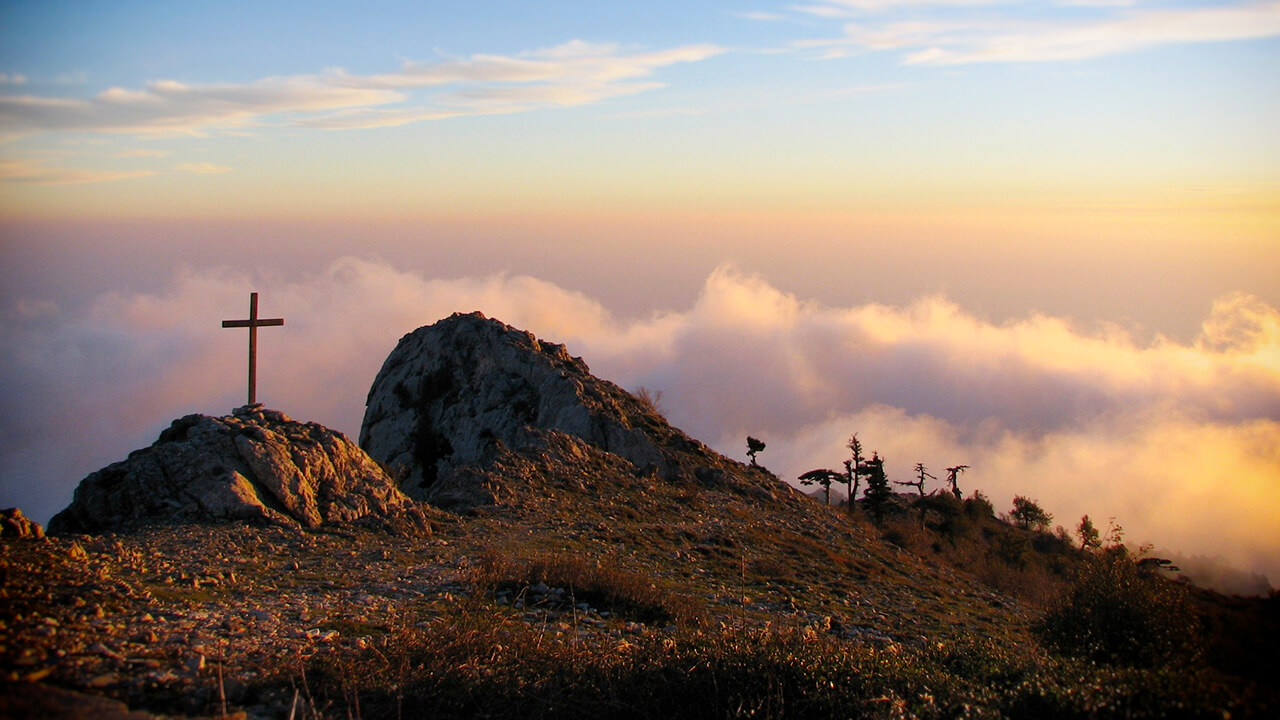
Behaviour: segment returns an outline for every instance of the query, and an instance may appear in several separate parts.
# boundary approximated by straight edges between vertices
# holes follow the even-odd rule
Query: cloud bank
[[[1223,555],[1244,568],[1280,578],[1280,359],[1280,312],[1249,295],[1228,295],[1208,309],[1202,333],[1192,344],[1161,339],[1141,344],[1117,328],[1080,329],[1061,319],[1033,314],[1012,323],[992,324],[941,297],[923,297],[908,306],[827,307],[777,290],[765,280],[724,267],[710,275],[692,308],[621,322],[593,299],[532,277],[506,275],[434,280],[375,261],[346,258],[316,276],[261,282],[221,272],[185,272],[158,295],[107,293],[74,313],[35,297],[5,310],[1,335],[5,344],[0,429],[9,440],[0,453],[0,504],[17,504],[42,520],[66,504],[80,477],[149,443],[170,420],[189,412],[222,413],[243,402],[244,336],[218,327],[221,319],[240,316],[247,292],[261,290],[263,314],[286,317],[286,326],[260,331],[259,396],[273,407],[356,434],[371,379],[401,334],[457,311],[477,310],[560,343],[585,358],[595,372],[626,387],[659,389],[671,420],[728,455],[743,457],[747,433],[769,443],[760,460],[788,480],[813,467],[837,467],[850,432],[887,458],[891,479],[907,479],[916,461],[936,470],[959,462],[972,466],[960,487],[985,492],[1004,510],[1015,493],[1033,496],[1068,527],[1082,515],[1118,518],[1133,538],[1187,553]]]

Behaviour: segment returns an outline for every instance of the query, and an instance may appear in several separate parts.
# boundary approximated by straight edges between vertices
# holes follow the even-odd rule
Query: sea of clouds
[[[917,461],[935,472],[956,463],[972,466],[959,485],[966,493],[980,489],[1005,511],[1016,493],[1034,498],[1068,528],[1087,512],[1101,523],[1114,516],[1132,540],[1201,555],[1219,555],[1243,568],[1280,577],[1280,311],[1247,294],[1226,295],[1207,308],[1199,338],[1185,344],[1161,337],[1141,342],[1119,327],[1080,328],[1063,319],[1035,314],[994,324],[939,296],[922,297],[906,306],[831,307],[779,291],[765,279],[725,266],[711,273],[691,307],[620,321],[595,299],[535,278],[506,274],[448,279],[432,278],[375,261],[345,257],[318,274],[267,282],[217,270],[184,271],[156,293],[104,293],[72,312],[49,302],[20,302],[3,313],[0,338],[7,350],[0,362],[0,505],[17,505],[42,522],[66,504],[81,477],[150,443],[171,420],[189,413],[224,414],[244,401],[245,331],[219,329],[220,320],[245,317],[249,291],[262,291],[261,316],[287,318],[285,327],[259,330],[259,399],[274,408],[357,436],[369,385],[399,336],[451,314],[475,310],[567,346],[598,374],[627,388],[661,392],[661,404],[672,422],[726,454],[744,459],[748,433],[768,443],[759,460],[786,480],[815,467],[839,468],[851,432],[886,459],[891,479],[908,480]]]

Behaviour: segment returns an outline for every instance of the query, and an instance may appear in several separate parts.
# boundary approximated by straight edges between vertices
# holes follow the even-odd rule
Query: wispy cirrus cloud
[[[232,172],[233,168],[206,162],[200,162],[196,163],[183,163],[176,165],[174,169],[184,172],[195,174],[222,174]]]
[[[925,8],[966,7],[1009,4],[1014,0],[824,0],[818,3],[794,6],[797,11],[821,17],[839,18],[864,15],[868,13],[877,13],[906,8]]]
[[[0,95],[0,136],[7,139],[37,133],[62,131],[143,135],[200,135],[270,125],[336,129],[382,127],[470,114],[489,114],[581,105],[663,87],[649,77],[664,66],[703,60],[723,51],[715,45],[695,45],[652,51],[629,51],[614,45],[593,44],[575,40],[555,47],[512,55],[481,54],[432,62],[406,62],[395,72],[363,76],[336,69],[319,74],[269,77],[246,84],[188,84],[172,80],[153,81],[140,88],[112,87],[90,98]]]
[[[113,154],[112,157],[117,158],[148,158],[146,157],[161,158],[166,157],[171,154],[169,151],[144,149],[133,149],[126,150]]]
[[[365,110],[319,119],[308,124],[329,127],[368,127],[478,114],[502,114],[551,107],[569,107],[591,104],[610,98],[631,95],[664,87],[664,83],[649,79],[657,70],[676,64],[702,61],[725,51],[717,45],[700,44],[655,51],[626,51],[614,44],[596,44],[576,40],[553,47],[510,56],[482,54],[433,62],[407,62],[395,73],[362,76],[336,71],[329,76],[333,82],[359,87],[402,90],[451,88],[433,95],[429,110]]]
[[[109,182],[139,178],[154,175],[155,171],[147,170],[113,171],[50,166],[42,161],[15,159],[17,160],[0,160],[0,182],[39,185],[73,185]]]
[[[312,76],[271,77],[247,84],[216,84],[192,85],[170,80],[154,81],[139,89],[112,87],[90,98],[43,97],[30,95],[0,97],[0,127],[5,137],[55,131],[79,131],[141,135],[198,135],[217,128],[238,128],[257,123],[269,116],[284,113],[311,113],[352,107],[386,104],[404,99],[401,94],[388,90],[340,85]]]
[[[788,19],[787,15],[782,13],[765,11],[744,11],[742,12],[733,12],[729,13],[731,16],[753,21],[768,22],[780,21]]]
[[[1045,62],[1080,60],[1136,51],[1164,45],[1237,41],[1280,36],[1280,1],[1142,9],[1127,2],[1070,2],[1073,12],[1032,19],[990,9],[971,14],[955,12],[956,8],[988,4],[976,0],[883,2],[872,0],[843,0],[796,9],[820,16],[856,20],[845,25],[841,37],[802,41],[797,46],[820,51],[822,57],[833,58],[872,51],[899,50],[906,64],[951,65],[991,62]],[[948,13],[912,12],[909,16],[891,11],[904,8],[933,9],[947,5]]]

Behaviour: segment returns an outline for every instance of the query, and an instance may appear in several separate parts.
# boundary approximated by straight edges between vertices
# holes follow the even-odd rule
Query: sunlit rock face
[[[81,482],[70,505],[51,519],[50,533],[107,531],[156,522],[251,520],[314,527],[324,524],[386,519],[408,520],[425,528],[421,512],[373,460],[342,434],[314,423],[299,423],[281,413],[255,405],[238,408],[229,416],[190,415],[174,421],[152,446],[131,453],[127,459],[93,473]]]
[[[576,446],[593,453],[604,452],[621,459],[636,473],[653,473],[672,481],[730,482],[747,472],[745,467],[716,454],[669,425],[654,409],[612,383],[593,377],[583,359],[570,356],[566,349],[477,313],[457,314],[404,336],[385,361],[369,392],[359,445],[398,478],[406,494],[445,507],[470,506],[494,501],[492,476],[484,483],[476,482],[476,470],[517,454],[527,459],[548,455],[549,449]]]
[[[45,537],[44,529],[36,522],[26,517],[18,507],[0,510],[0,537],[8,537],[20,539],[41,539]]]

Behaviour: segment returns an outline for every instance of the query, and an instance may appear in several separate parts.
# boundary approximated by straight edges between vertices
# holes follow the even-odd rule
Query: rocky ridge
[[[441,507],[463,509],[496,502],[519,488],[504,485],[491,468],[505,464],[574,464],[587,455],[604,453],[622,460],[631,474],[656,476],[668,482],[731,486],[767,498],[791,494],[788,486],[767,475],[725,458],[671,426],[658,412],[613,383],[594,377],[583,359],[571,356],[563,345],[547,342],[478,313],[455,315],[405,335],[386,360],[369,391],[359,445],[397,477],[404,493]],[[477,473],[497,482],[477,482]],[[543,478],[556,480],[558,473],[545,472]]]
[[[315,423],[300,423],[279,412],[254,405],[237,408],[230,416],[216,417],[194,414],[174,421],[150,447],[132,452],[127,459],[108,466],[86,477],[76,489],[73,502],[49,521],[50,533],[93,532],[121,529],[141,524],[246,520],[316,528],[327,523],[406,521],[423,528],[428,527],[421,511],[373,460],[343,435]]]

